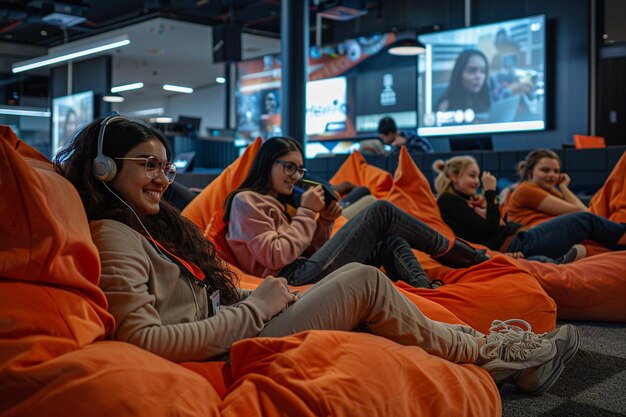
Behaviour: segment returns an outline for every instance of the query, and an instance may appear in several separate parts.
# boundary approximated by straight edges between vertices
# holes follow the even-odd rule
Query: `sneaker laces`
[[[505,361],[522,361],[527,360],[533,350],[541,347],[541,340],[539,336],[533,333],[529,323],[521,319],[502,320],[494,320],[491,325],[487,339],[487,343],[480,349],[480,353],[484,358],[491,359],[499,358]]]

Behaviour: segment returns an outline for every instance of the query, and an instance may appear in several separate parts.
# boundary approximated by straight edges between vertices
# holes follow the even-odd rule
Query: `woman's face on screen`
[[[478,93],[482,88],[485,82],[486,78],[487,64],[481,56],[477,55],[472,55],[469,59],[463,71],[462,78],[462,85],[465,90],[472,93]]]

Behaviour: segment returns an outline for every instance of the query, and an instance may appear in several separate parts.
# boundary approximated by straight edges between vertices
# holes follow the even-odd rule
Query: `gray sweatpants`
[[[420,347],[430,354],[458,363],[474,363],[478,356],[477,338],[484,335],[466,326],[450,325],[429,319],[406,297],[401,294],[384,274],[376,268],[355,263],[350,263],[331,273],[305,292],[302,298],[270,321],[258,336],[265,337],[280,337],[307,330],[333,330],[348,331],[359,329],[384,337],[403,345],[412,345]]]

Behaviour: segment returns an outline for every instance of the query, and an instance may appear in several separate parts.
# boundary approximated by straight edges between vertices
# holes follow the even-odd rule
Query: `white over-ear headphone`
[[[103,154],[103,143],[105,131],[108,124],[113,121],[119,119],[127,119],[123,116],[121,116],[116,112],[112,112],[114,113],[102,120],[98,136],[97,151],[97,155],[94,161],[92,170],[95,177],[101,181],[105,182],[109,182],[113,180],[117,172],[116,162],[113,159],[108,157]]]

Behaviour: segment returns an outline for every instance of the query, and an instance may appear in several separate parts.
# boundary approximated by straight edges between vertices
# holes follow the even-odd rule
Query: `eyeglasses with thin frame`
[[[303,177],[307,171],[307,169],[300,167],[299,167],[295,164],[294,163],[278,159],[274,162],[283,166],[283,170],[285,174],[289,176],[293,176],[296,172],[299,174],[299,177]]]
[[[144,161],[144,173],[148,179],[153,179],[158,177],[160,170],[164,173],[168,180],[169,185],[173,182],[176,175],[176,166],[172,163],[163,161],[158,158],[153,156],[147,157],[126,157],[114,158],[117,160],[123,160]]]

